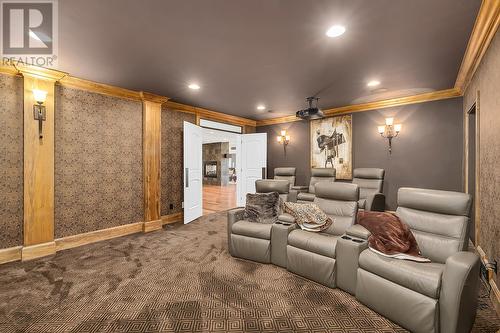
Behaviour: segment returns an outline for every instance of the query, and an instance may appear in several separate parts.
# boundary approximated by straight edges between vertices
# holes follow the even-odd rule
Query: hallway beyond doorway
[[[207,215],[215,212],[224,211],[236,207],[236,184],[231,184],[231,183],[226,186],[208,185],[203,185],[203,215]]]

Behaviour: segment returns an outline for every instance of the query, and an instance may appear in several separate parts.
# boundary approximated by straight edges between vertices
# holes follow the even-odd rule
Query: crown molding
[[[165,103],[170,99],[167,97],[158,95],[142,91],[141,90],[140,95],[142,100],[144,101],[148,101],[157,103],[161,104]]]
[[[476,70],[480,63],[500,24],[500,1],[496,0],[483,0],[470,37],[457,77],[454,87],[463,93],[472,79]]]
[[[140,92],[118,87],[95,82],[91,81],[70,76],[66,76],[58,82],[61,86],[70,88],[83,90],[97,93],[109,96],[141,101],[142,99]]]
[[[426,93],[416,95],[371,102],[340,107],[323,110],[323,112],[326,117],[359,112],[385,108],[406,105],[453,98],[461,96],[461,92],[454,88],[449,89]],[[263,126],[303,120],[292,115],[278,118],[266,119],[257,121],[257,126]]]
[[[242,126],[248,126],[257,127],[257,121],[250,119],[232,115],[227,114],[215,111],[193,106],[171,101],[167,101],[166,106],[169,108],[178,111],[194,114],[203,119],[219,121],[237,125]]]
[[[52,69],[45,68],[36,66],[28,65],[21,63],[10,63],[10,65],[0,65],[0,72],[5,74],[14,75],[26,75],[31,76],[37,78],[48,80],[57,81],[64,77],[68,75],[68,73]]]

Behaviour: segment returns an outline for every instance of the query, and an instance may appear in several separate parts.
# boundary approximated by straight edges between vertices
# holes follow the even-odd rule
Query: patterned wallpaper
[[[184,120],[195,124],[196,120],[196,115],[183,112],[174,111],[162,106],[161,125],[161,211],[161,216],[182,212],[183,190],[183,137],[182,133]],[[169,209],[171,204],[173,204],[173,209]]]
[[[500,108],[500,33],[497,32],[490,45],[464,95],[464,112],[467,112],[476,100],[476,94],[479,90],[480,148],[480,183],[480,205],[479,244],[490,261],[500,261],[500,224],[498,218],[500,214],[500,165],[499,161],[500,151],[500,119],[498,115]],[[500,271],[495,278],[496,284],[500,287]]]
[[[55,234],[56,238],[88,232],[136,222],[143,221],[142,113],[142,106],[140,102],[110,97],[99,94],[56,86],[55,151]]]
[[[5,248],[22,245],[23,243],[23,85],[22,78],[13,76],[0,74],[0,204],[0,248]]]

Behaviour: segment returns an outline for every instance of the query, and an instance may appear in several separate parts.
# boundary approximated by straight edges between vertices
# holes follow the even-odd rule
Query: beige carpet
[[[350,295],[338,289],[333,290],[300,278],[278,267],[234,259],[228,255],[226,243],[226,214],[218,213],[202,218],[188,225],[176,224],[150,234],[138,234],[60,252],[53,257],[22,263],[11,263],[0,266],[0,332],[231,332],[400,332],[404,330],[360,304]],[[500,323],[485,296],[481,297],[475,332],[494,332],[500,328]]]

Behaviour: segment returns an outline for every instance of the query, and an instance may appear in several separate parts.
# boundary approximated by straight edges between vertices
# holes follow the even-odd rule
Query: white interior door
[[[184,224],[186,224],[201,216],[202,216],[202,198],[203,194],[202,181],[202,129],[200,127],[188,122],[184,122],[183,127],[184,139],[183,137],[184,167]]]
[[[247,193],[255,193],[255,180],[266,178],[267,158],[267,133],[255,133],[253,134],[245,134],[241,135],[241,167],[240,178],[237,183],[237,188],[238,198],[237,202],[238,206],[244,206],[245,204]]]

